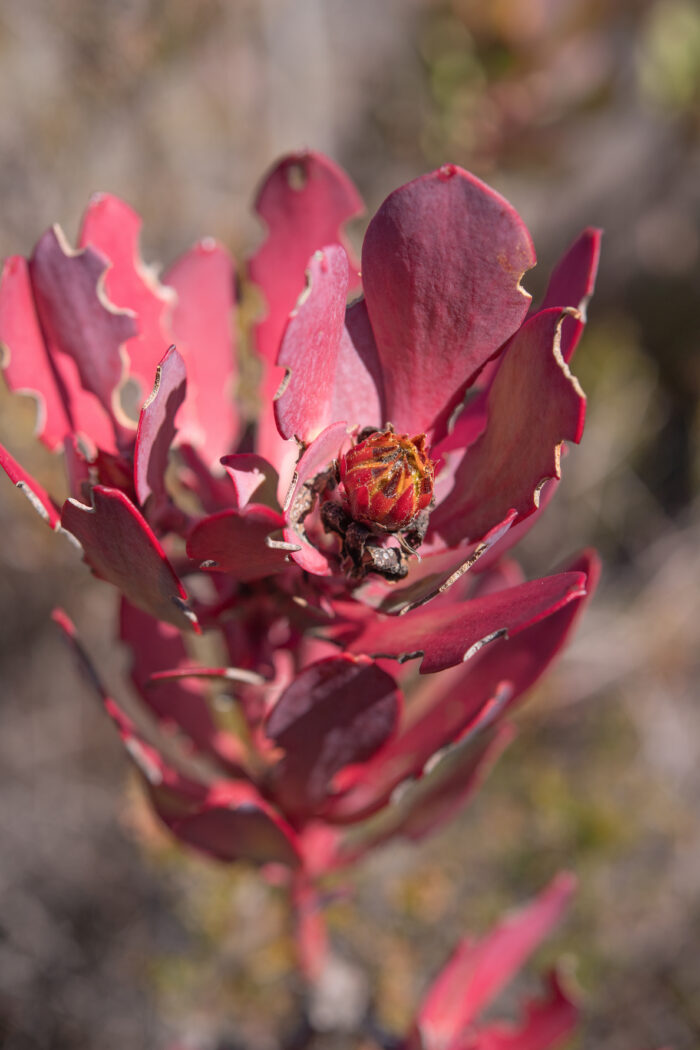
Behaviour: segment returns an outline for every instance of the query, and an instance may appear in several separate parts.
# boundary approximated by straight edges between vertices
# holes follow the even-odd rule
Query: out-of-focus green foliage
[[[700,8],[691,0],[659,0],[649,11],[640,43],[639,56],[639,73],[642,90],[654,101],[676,110],[685,110],[697,120],[698,107],[700,103]]]

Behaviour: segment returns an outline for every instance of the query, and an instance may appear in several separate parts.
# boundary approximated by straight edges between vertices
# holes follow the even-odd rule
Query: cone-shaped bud
[[[434,466],[426,451],[426,437],[424,433],[411,438],[406,434],[395,434],[390,428],[372,434],[352,448],[340,461],[340,474],[351,515],[354,520],[392,532],[407,528],[421,511],[430,504],[433,492]]]

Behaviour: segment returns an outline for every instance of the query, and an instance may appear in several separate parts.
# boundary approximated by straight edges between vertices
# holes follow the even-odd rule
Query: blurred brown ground
[[[165,262],[201,234],[216,233],[242,258],[261,234],[248,209],[256,180],[281,151],[307,145],[329,152],[356,178],[371,211],[396,184],[446,160],[469,166],[509,196],[532,229],[541,264],[528,285],[536,294],[559,251],[587,223],[605,227],[604,260],[587,335],[574,365],[590,397],[586,436],[565,462],[565,485],[522,553],[529,572],[541,574],[582,545],[597,544],[605,560],[604,585],[575,643],[521,715],[521,733],[468,813],[423,847],[387,850],[367,863],[353,882],[357,895],[331,908],[335,950],[361,1000],[366,971],[384,1022],[400,1026],[462,929],[478,930],[565,865],[579,872],[582,888],[571,919],[540,961],[564,954],[576,961],[585,1015],[579,1046],[599,1050],[700,1046],[700,713],[696,699],[700,650],[700,528],[698,431],[700,257],[700,14],[694,0],[493,0],[386,0],[253,0],[223,1],[1,0],[0,13],[0,253],[25,252],[47,225],[58,219],[72,236],[89,193],[99,188],[121,194],[145,216],[144,256]],[[183,856],[156,833],[126,780],[119,745],[47,622],[51,606],[61,602],[76,619],[112,689],[122,688],[123,655],[109,641],[114,594],[90,579],[73,550],[45,529],[7,482],[0,490],[0,658],[0,1042],[13,1050],[157,1048],[176,1038],[185,1046],[273,1048],[298,1005],[282,901],[250,872],[229,873]],[[33,406],[0,394],[0,439],[55,492],[61,492],[61,467],[32,443]]]

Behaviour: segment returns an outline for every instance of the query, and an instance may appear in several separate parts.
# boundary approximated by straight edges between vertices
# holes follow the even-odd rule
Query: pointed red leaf
[[[430,673],[465,662],[487,643],[499,638],[513,636],[585,594],[586,577],[582,572],[559,574],[532,581],[464,603],[441,603],[421,608],[400,617],[380,617],[338,629],[337,637],[344,642],[347,651],[403,660],[422,655],[420,670],[422,674]]]
[[[507,535],[516,514],[513,510],[507,518],[493,529],[478,543],[452,549],[428,553],[410,563],[407,576],[397,585],[387,586],[385,599],[378,606],[381,612],[402,613],[418,607],[445,593],[459,581],[464,579],[466,573],[478,566],[482,558]]]
[[[251,784],[233,781],[219,781],[210,786],[183,773],[163,757],[160,751],[149,742],[130,717],[107,693],[77,637],[72,623],[61,610],[56,610],[52,616],[66,636],[119,732],[126,749],[143,780],[157,816],[177,838],[201,852],[225,861],[244,859],[259,863],[274,861],[296,867],[299,863],[299,852],[294,833],[263,799]]]
[[[394,833],[416,842],[433,833],[459,813],[479,788],[514,734],[512,727],[504,724],[455,743],[437,758],[436,763],[401,800],[402,814]]]
[[[195,664],[186,663],[179,667],[168,666],[165,670],[155,671],[148,676],[146,684],[152,684],[175,680],[203,679],[204,680],[219,679],[230,682],[237,682],[249,685],[266,685],[266,678],[254,671],[229,666],[223,667],[206,667]]]
[[[501,989],[505,986],[560,919],[575,889],[575,879],[569,873],[560,873],[541,894],[522,908],[503,919],[493,930],[476,943],[465,939],[430,988],[421,1006],[416,1023],[424,1045],[432,1050],[448,1050]]]
[[[560,453],[563,440],[578,442],[581,436],[585,412],[585,396],[561,357],[559,346],[562,312],[555,309],[540,312],[527,321],[510,344],[489,393],[487,426],[478,441],[469,448],[455,472],[454,487],[431,516],[431,527],[452,546],[466,539],[477,540],[514,509],[521,520],[537,510],[540,489],[547,478],[560,477]]]
[[[172,568],[157,538],[139,511],[121,491],[96,485],[92,491],[93,506],[89,507],[72,499],[65,502],[62,513],[62,526],[79,540],[83,548],[85,560],[97,576],[117,586],[130,602],[151,615],[183,629],[198,629],[196,618],[187,606],[187,595]]]
[[[74,429],[88,436],[92,445],[116,452],[114,421],[95,396],[83,387],[76,361],[48,342],[39,317],[28,263],[20,257],[13,257],[5,263],[0,288],[0,349],[3,353],[2,367],[10,390],[35,396],[38,402],[37,433],[49,448],[56,449]]]
[[[600,577],[600,560],[595,551],[586,550],[566,566],[565,575],[584,573],[585,586],[574,599],[562,605],[549,617],[539,620],[493,649],[487,646],[474,666],[469,688],[472,695],[485,697],[492,696],[496,682],[506,679],[512,684],[512,695],[507,707],[512,706],[540,677],[567,642],[595,591]]]
[[[195,524],[187,539],[187,552],[189,557],[204,564],[205,568],[228,573],[241,582],[256,580],[285,570],[288,566],[288,550],[271,548],[266,541],[269,535],[283,527],[283,517],[265,505],[249,504],[240,511],[234,510],[220,511]]]
[[[366,761],[385,744],[395,731],[401,707],[401,695],[393,678],[368,659],[343,655],[320,661],[305,668],[282,694],[267,719],[265,735],[286,752],[275,772],[275,791],[287,812],[300,816],[311,814],[322,805],[330,791],[332,779],[338,771],[349,765]]]
[[[164,274],[164,279],[178,294],[171,321],[175,342],[186,364],[188,379],[188,395],[178,421],[182,440],[197,446],[206,465],[211,468],[218,464],[219,457],[231,451],[238,426],[239,418],[235,400],[235,388],[238,374],[234,336],[235,284],[233,261],[225,248],[211,237],[198,242]]]
[[[354,829],[345,852],[340,853],[340,864],[355,863],[362,855],[398,837],[403,837],[416,842],[431,834],[460,811],[480,786],[514,733],[509,725],[470,735],[464,740],[456,742],[442,754],[436,757],[436,762],[416,784],[406,787],[406,791],[369,825],[369,834],[365,837]]]
[[[594,290],[600,255],[602,230],[588,227],[572,244],[557,264],[551,275],[543,301],[538,311],[556,307],[560,308],[571,307],[579,311],[581,318],[567,317],[563,323],[561,339],[561,351],[564,361],[568,363],[571,359],[580,339],[586,319],[586,307]]]
[[[157,366],[153,390],[141,410],[134,449],[134,485],[137,497],[142,507],[151,496],[157,509],[170,501],[165,485],[165,474],[170,449],[176,432],[175,419],[178,409],[185,399],[187,380],[184,361],[173,345],[166,353]]]
[[[518,327],[527,311],[530,297],[520,288],[520,278],[536,261],[529,234],[516,212],[503,198],[472,175],[454,166],[448,166],[403,186],[389,196],[370,223],[363,246],[362,268],[365,297],[384,375],[387,419],[399,430],[426,431],[440,412],[461,393],[466,383]]]
[[[402,727],[380,754],[366,764],[359,775],[338,779],[339,794],[328,807],[325,818],[340,823],[352,823],[372,815],[388,803],[395,788],[410,779],[422,777],[443,749],[449,749],[484,710],[491,706],[500,713],[504,698],[509,698],[510,690],[504,682],[502,694],[496,689],[489,698],[473,697],[468,688],[469,667],[459,667],[440,675],[437,689],[428,689],[428,697],[423,696],[423,690],[414,696],[414,702],[422,706],[426,700],[426,711]],[[458,744],[462,751],[471,752],[476,766],[491,740],[482,732],[476,741]],[[412,704],[406,712],[410,720]],[[469,728],[469,738],[475,736]]]

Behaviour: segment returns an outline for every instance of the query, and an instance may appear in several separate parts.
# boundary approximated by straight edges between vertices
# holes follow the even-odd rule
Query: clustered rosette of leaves
[[[61,506],[3,449],[0,462],[52,528],[72,535],[93,573],[121,590],[120,639],[130,651],[139,710],[114,700],[89,669],[161,821],[182,843],[222,861],[251,860],[292,889],[307,968],[317,970],[323,949],[317,892],[319,880],[398,835],[418,840],[462,806],[513,732],[505,718],[564,645],[597,581],[596,556],[586,551],[554,575],[528,581],[507,552],[536,521],[559,483],[562,450],[581,438],[586,400],[568,366],[580,337],[597,267],[600,232],[587,229],[563,255],[536,310],[519,282],[536,260],[527,228],[509,203],[469,173],[450,165],[399,188],[380,207],[364,235],[361,271],[343,237],[343,227],[363,206],[347,176],[318,153],[285,157],[265,179],[255,206],[268,232],[243,274],[265,303],[252,339],[260,374],[258,413],[237,400],[235,265],[222,245],[203,239],[158,279],[139,258],[139,218],[120,199],[101,194],[90,201],[74,251],[57,226],[42,236],[29,259],[9,258],[0,283],[0,337],[9,388],[38,398],[40,439],[65,456],[70,497]],[[411,1036],[407,1048],[549,1046],[549,1042],[462,1038],[493,981],[462,1017],[438,1036]],[[237,731],[219,724],[210,703],[212,681],[236,704]],[[68,637],[90,667],[68,619],[56,614]],[[215,660],[199,656],[202,633]]]

